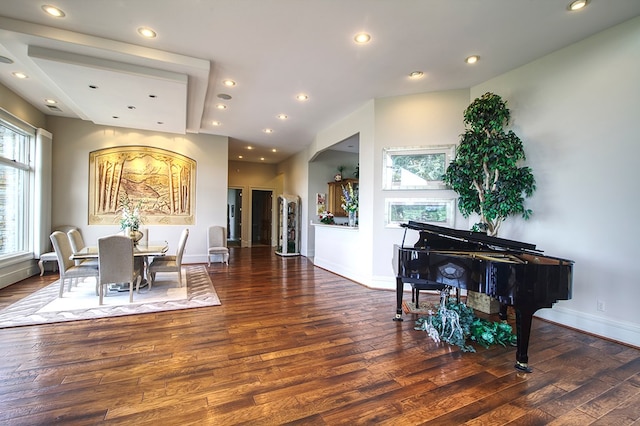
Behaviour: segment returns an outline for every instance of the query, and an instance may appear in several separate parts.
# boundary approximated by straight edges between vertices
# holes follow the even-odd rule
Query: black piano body
[[[486,294],[498,300],[505,309],[507,305],[514,307],[516,318],[517,350],[515,367],[520,370],[530,372],[528,365],[528,348],[532,319],[535,312],[542,308],[550,308],[557,300],[567,300],[571,299],[573,261],[544,255],[531,244],[489,236],[471,231],[458,230],[412,221],[402,225],[406,229],[419,230],[419,239],[412,248],[403,245],[394,247],[394,267],[396,275],[396,293],[397,303],[395,320],[402,321],[402,301],[405,282],[426,289],[436,289],[444,285]]]

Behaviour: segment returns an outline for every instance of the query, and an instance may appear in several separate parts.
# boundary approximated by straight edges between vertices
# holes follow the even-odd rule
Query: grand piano
[[[394,268],[396,276],[396,296],[397,302],[395,320],[402,321],[402,302],[405,282],[422,289],[439,289],[445,286],[483,293],[497,299],[501,305],[501,318],[506,319],[506,306],[514,306],[516,317],[517,350],[515,369],[531,373],[528,363],[528,348],[532,319],[535,312],[542,308],[550,308],[557,300],[567,300],[571,299],[573,261],[544,255],[532,244],[494,237],[481,233],[447,228],[414,221],[402,225],[405,229],[402,245],[394,245]],[[411,247],[404,246],[408,228],[419,231],[419,240]]]

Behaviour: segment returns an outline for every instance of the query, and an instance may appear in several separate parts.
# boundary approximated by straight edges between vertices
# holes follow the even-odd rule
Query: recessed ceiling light
[[[64,12],[60,9],[54,6],[50,5],[43,5],[42,8],[45,12],[51,16],[60,18],[66,16]]]
[[[137,31],[142,37],[150,39],[152,38],[156,38],[157,37],[157,33],[152,29],[147,27],[141,27],[137,29]]]
[[[576,0],[572,2],[567,7],[569,11],[575,11],[580,10],[586,7],[590,1],[591,0]]]
[[[149,94],[148,97],[152,98],[156,98],[157,96],[153,94]]]
[[[222,123],[219,121],[212,121],[211,125],[212,124],[214,126],[221,126]]]
[[[480,57],[476,55],[473,55],[466,58],[465,61],[468,64],[475,64],[480,58]]]
[[[88,87],[91,89],[96,89],[99,87],[95,85],[89,85]]]
[[[274,132],[274,130],[269,128],[267,128],[263,130],[265,133],[270,134]]]
[[[13,60],[9,58],[4,56],[0,56],[0,63],[11,64],[14,62]]]
[[[301,93],[301,94],[296,95],[296,99],[300,101],[305,101],[309,99],[308,95],[304,94]]]
[[[52,105],[58,104],[57,103],[57,101],[53,99],[45,99],[45,103]]]
[[[25,79],[29,77],[25,74],[21,72],[14,72],[11,74],[17,78],[21,79]]]
[[[230,95],[221,93],[216,96],[220,99],[227,100],[233,99],[232,98]]]
[[[246,148],[247,150],[251,150],[254,148],[251,146],[247,146]]]
[[[244,157],[242,155],[238,155],[238,158],[241,159]]]
[[[223,85],[228,87],[232,87],[236,85],[236,82],[232,80],[228,79],[224,80],[223,81]]]
[[[119,116],[112,116],[113,119],[119,119]]]
[[[162,125],[165,123],[161,121],[158,121],[157,124]]]
[[[279,114],[278,113],[277,118],[283,120],[285,120],[289,117],[285,114]]]
[[[414,71],[409,74],[409,78],[414,79],[418,79],[424,76],[424,73],[421,71]]]
[[[365,33],[359,33],[354,36],[354,38],[355,42],[359,44],[363,44],[367,43],[371,40],[371,36],[369,34]]]
[[[263,157],[261,157],[260,160],[263,161],[266,159]]]
[[[228,107],[224,104],[216,104],[215,108],[222,110],[226,109]]]
[[[127,107],[129,110],[135,110],[136,108],[137,107],[131,105]]]
[[[276,151],[277,153],[277,149],[273,148],[271,151],[275,153]]]

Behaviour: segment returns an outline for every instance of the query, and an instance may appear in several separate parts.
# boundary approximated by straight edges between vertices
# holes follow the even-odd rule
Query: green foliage
[[[514,132],[502,130],[511,117],[505,102],[498,95],[488,92],[472,102],[464,113],[464,122],[467,126],[458,146],[455,160],[451,162],[442,179],[459,195],[458,206],[461,213],[466,217],[473,213],[480,215],[480,223],[474,225],[474,230],[481,230],[496,236],[501,223],[510,215],[521,214],[524,219],[528,219],[533,211],[524,207],[525,198],[531,196],[535,190],[535,181],[531,168],[519,165],[526,159],[522,142]]]
[[[511,346],[516,344],[518,338],[512,333],[512,328],[507,322],[494,322],[484,319],[476,317],[473,309],[462,303],[456,303],[456,298],[450,298],[446,304],[446,308],[451,311],[455,311],[459,316],[459,321],[461,332],[456,332],[449,336],[450,328],[443,329],[443,322],[439,312],[439,305],[434,306],[434,314],[430,317],[421,317],[417,320],[414,329],[419,330],[425,330],[429,320],[440,335],[440,339],[452,345],[460,347],[463,352],[475,352],[474,346],[467,344],[467,339],[476,342],[486,348],[492,345],[497,344],[504,346]]]

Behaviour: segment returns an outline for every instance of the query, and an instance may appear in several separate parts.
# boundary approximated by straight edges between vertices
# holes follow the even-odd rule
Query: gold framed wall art
[[[89,152],[89,225],[109,225],[118,224],[120,219],[120,200],[126,196],[132,204],[140,206],[143,225],[191,225],[195,223],[195,197],[196,161],[180,154],[171,151],[145,146],[125,146],[105,149]]]

